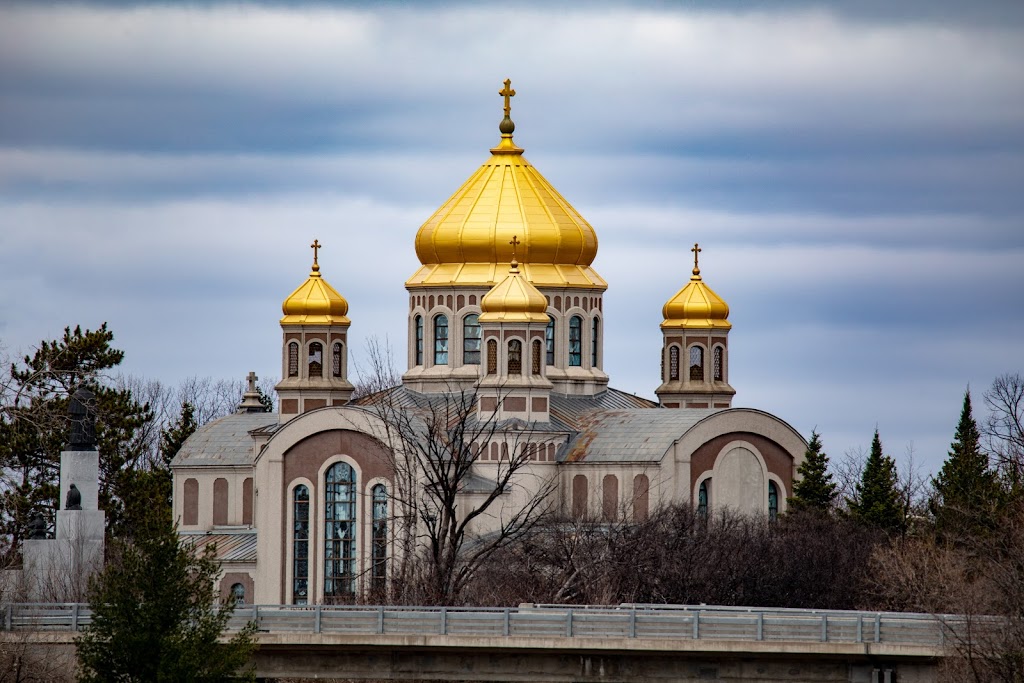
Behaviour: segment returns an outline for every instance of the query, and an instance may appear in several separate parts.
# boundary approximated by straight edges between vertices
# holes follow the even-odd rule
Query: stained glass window
[[[598,356],[599,324],[599,319],[595,317],[592,321],[591,353],[591,367],[598,368]]]
[[[371,585],[373,590],[379,593],[385,589],[387,553],[387,496],[386,487],[382,484],[378,484],[373,487],[371,496],[372,500],[371,579]]]
[[[708,489],[707,482],[706,480],[700,484],[698,495],[698,501],[697,512],[700,517],[706,518],[708,513]]]
[[[325,474],[324,513],[324,602],[347,602],[354,596],[356,579],[356,478],[353,467],[340,461],[331,466]]]
[[[310,527],[309,522],[309,489],[304,485],[298,485],[293,491],[293,604],[301,605],[308,604],[308,564]]]
[[[448,320],[446,315],[439,315],[434,318],[434,365],[444,365],[448,364]]]
[[[554,317],[549,315],[549,321],[546,328],[545,333],[546,359],[546,363],[549,367],[555,364],[555,322]]]
[[[582,365],[582,318],[579,316],[574,316],[570,319],[569,328],[569,348],[568,365],[577,367]]]
[[[774,522],[778,516],[778,490],[776,484],[770,481],[768,484],[768,507],[769,519]]]
[[[415,318],[415,364],[418,366],[423,364],[423,354],[424,326],[423,317],[418,314]]]

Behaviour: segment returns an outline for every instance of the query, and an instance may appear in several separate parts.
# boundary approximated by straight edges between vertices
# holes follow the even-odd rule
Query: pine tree
[[[812,436],[804,455],[804,460],[798,469],[800,480],[793,485],[794,496],[788,501],[792,511],[808,511],[812,510],[824,512],[831,510],[837,494],[837,487],[828,471],[828,457],[822,450],[820,436],[816,431],[812,431]]]
[[[954,438],[948,456],[939,473],[933,481],[934,495],[929,503],[930,510],[935,517],[936,531],[943,537],[969,537],[978,535],[989,529],[998,505],[999,489],[996,474],[990,467],[988,457],[981,449],[979,430],[972,414],[971,398],[968,390],[965,394],[962,410]]]
[[[210,546],[200,555],[189,545],[181,541],[173,525],[168,521],[153,527],[153,533],[138,536],[133,543],[115,541],[115,560],[92,581],[90,605],[93,617],[89,626],[76,640],[81,682],[86,683],[105,681],[204,681],[208,682],[254,680],[251,670],[240,673],[255,646],[253,640],[254,624],[224,643],[218,642],[234,609],[233,599],[216,606],[216,581],[221,572]]]
[[[904,524],[904,515],[895,463],[892,458],[883,454],[878,430],[876,428],[869,454],[860,481],[855,488],[856,498],[848,501],[850,511],[854,518],[865,524],[888,531],[897,531],[902,529]]]

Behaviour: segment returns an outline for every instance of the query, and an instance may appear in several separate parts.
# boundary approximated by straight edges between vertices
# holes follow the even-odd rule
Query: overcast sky
[[[693,242],[701,242],[703,276],[731,306],[731,377],[737,404],[772,411],[807,436],[816,425],[832,458],[867,445],[877,424],[887,452],[901,459],[910,443],[930,471],[942,465],[968,383],[977,398],[997,374],[1024,371],[1024,6],[1009,0],[973,7],[951,2],[867,2],[845,5],[798,3],[500,3],[501,10],[467,4],[197,3],[4,4],[0,9],[0,347],[13,356],[77,323],[92,329],[107,320],[126,356],[124,371],[173,384],[191,375],[227,378],[280,375],[280,302],[307,276],[312,238],[322,241],[321,272],[349,301],[355,364],[368,336],[388,337],[404,359],[407,295],[402,284],[417,268],[413,242],[417,228],[485,159],[498,138],[501,80],[512,78],[517,141],[529,159],[595,227],[601,242],[595,268],[607,281],[605,366],[614,387],[651,397],[658,383],[661,306],[688,279]]]

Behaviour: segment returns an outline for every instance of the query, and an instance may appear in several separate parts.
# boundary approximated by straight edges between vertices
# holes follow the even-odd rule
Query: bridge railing
[[[511,637],[700,639],[750,641],[852,643],[883,643],[922,646],[942,646],[951,637],[958,637],[968,623],[959,616],[902,613],[766,609],[699,606],[672,606],[572,607],[545,605],[510,608],[476,608],[446,607],[245,605],[237,607],[229,622],[229,630],[236,630],[253,621],[260,632],[283,633],[324,633],[362,635],[430,635]],[[3,631],[78,631],[90,625],[91,613],[85,604],[12,603],[0,607]]]

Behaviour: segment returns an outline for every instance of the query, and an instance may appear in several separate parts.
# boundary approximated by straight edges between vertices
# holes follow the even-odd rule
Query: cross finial
[[[258,379],[257,375],[254,371],[250,371],[247,376],[248,388],[248,393],[255,393],[257,390],[256,383]]]
[[[510,98],[516,95],[516,91],[510,88],[511,80],[506,78],[504,81],[504,87],[498,94],[504,97],[504,114],[506,118],[510,117],[511,106],[510,103]]]
[[[314,242],[309,246],[314,250],[313,271],[319,271],[318,260],[318,250],[323,246],[319,243],[318,239],[314,239]]]
[[[694,253],[694,264],[693,275],[699,275],[700,272],[698,264],[698,256],[702,249],[700,248],[698,243],[695,243],[693,248],[690,251]]]
[[[512,261],[511,265],[513,270],[517,269],[518,264],[516,256],[516,247],[521,243],[518,239],[517,235],[514,235],[512,239],[509,243],[512,247]]]

